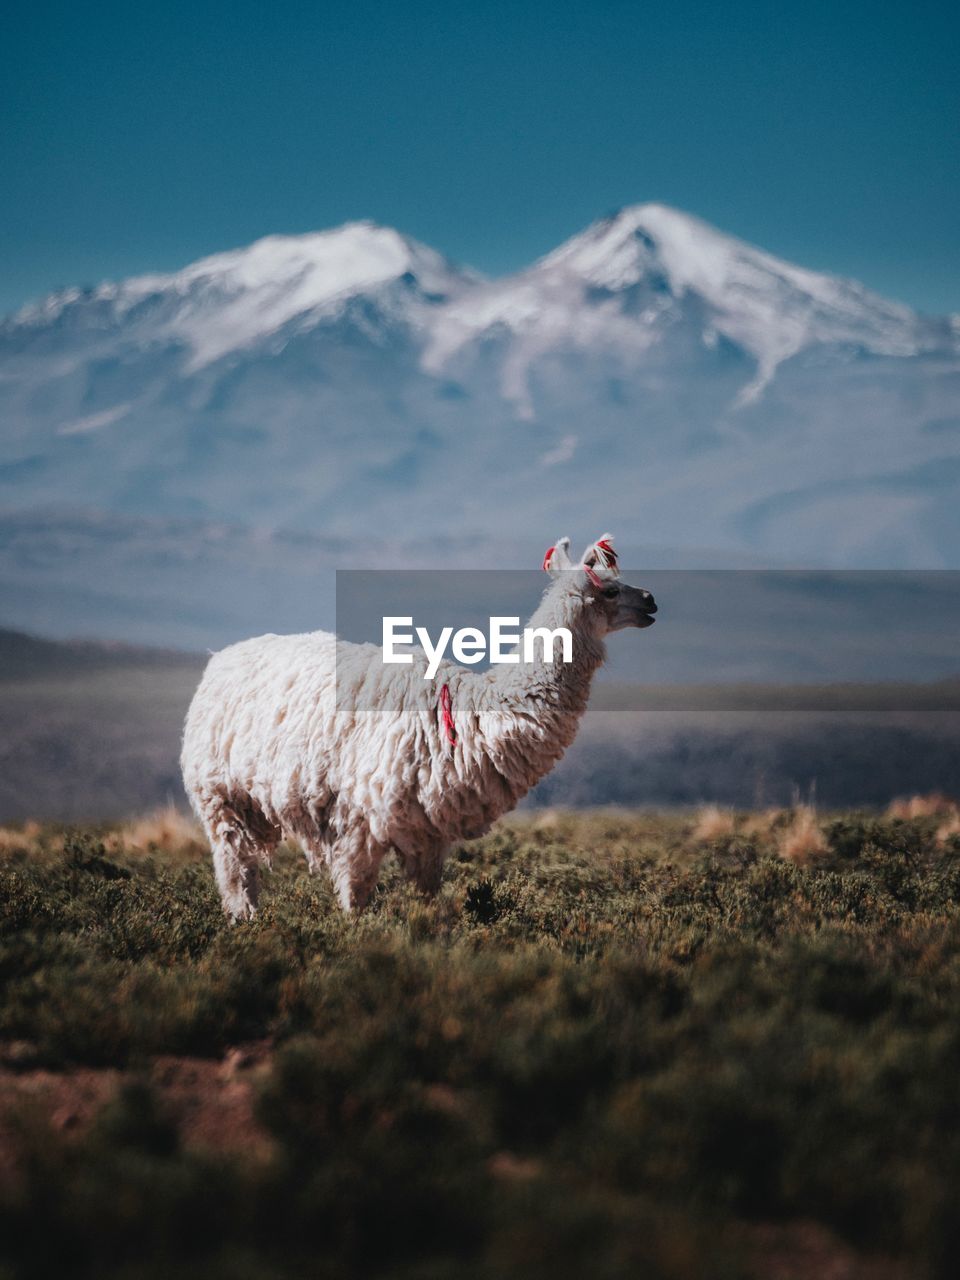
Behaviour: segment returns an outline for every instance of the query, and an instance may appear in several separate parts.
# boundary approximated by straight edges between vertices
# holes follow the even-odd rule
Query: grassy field
[[[437,901],[425,903],[390,873],[363,918],[344,920],[323,877],[310,877],[292,850],[278,857],[256,922],[228,928],[221,916],[205,854],[186,823],[173,817],[119,829],[2,831],[0,844],[0,1277],[257,1277],[547,1278],[953,1277],[960,1226],[960,821],[920,804],[898,816],[704,813],[699,819],[610,813],[521,817],[454,853]]]

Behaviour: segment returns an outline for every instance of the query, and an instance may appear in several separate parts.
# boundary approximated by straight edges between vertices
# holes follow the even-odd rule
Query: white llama
[[[301,844],[312,868],[326,862],[344,910],[362,910],[375,886],[382,860],[392,850],[419,889],[432,894],[439,886],[444,857],[454,841],[483,834],[553,767],[573,740],[588,699],[592,677],[605,658],[604,636],[615,630],[652,625],[657,607],[650,593],[619,581],[616,557],[607,534],[588,547],[578,567],[568,558],[569,539],[561,539],[543,561],[553,580],[528,625],[532,628],[567,628],[573,637],[572,662],[551,661],[542,644],[534,660],[477,671],[443,661],[434,682],[425,680],[426,656],[417,650],[412,665],[386,666],[378,646],[346,643],[325,632],[287,636],[267,635],[228,647],[211,658],[190,707],[184,731],[182,766],[186,791],[208,835],[224,909],[234,919],[252,916],[258,903],[259,867],[285,835]]]

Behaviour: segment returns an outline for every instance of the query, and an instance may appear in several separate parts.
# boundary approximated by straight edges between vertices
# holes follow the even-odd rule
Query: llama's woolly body
[[[582,575],[566,574],[552,585],[530,626],[568,626],[574,634],[573,663],[542,661],[478,673],[444,662],[434,683],[423,678],[427,658],[416,651],[412,666],[386,666],[376,646],[350,644],[324,632],[290,636],[267,635],[229,647],[211,658],[190,708],[185,727],[182,764],[186,789],[211,841],[218,882],[226,910],[235,917],[252,914],[256,906],[260,865],[284,835],[301,843],[311,864],[326,862],[344,908],[362,908],[373,888],[384,856],[394,850],[409,876],[427,892],[438,887],[444,854],[454,840],[480,835],[548,772],[573,739],[586,704],[592,675],[605,656],[598,608],[590,610]],[[449,687],[457,742],[451,745],[438,714],[438,690],[445,682]]]

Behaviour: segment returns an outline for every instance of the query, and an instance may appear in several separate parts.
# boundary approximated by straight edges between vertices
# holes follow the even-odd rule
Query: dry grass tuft
[[[764,811],[748,814],[743,823],[743,835],[762,841],[768,841],[774,839],[776,835],[792,822],[793,810],[781,808],[770,808]]]
[[[924,795],[915,795],[898,799],[890,804],[887,811],[888,817],[905,820],[946,815],[956,815],[958,811],[957,803],[942,793],[935,792]]]
[[[0,828],[0,855],[30,851],[34,848],[42,829],[37,822],[28,821],[18,828]]]
[[[736,819],[734,813],[730,810],[721,809],[717,806],[709,806],[700,811],[697,821],[691,834],[695,841],[706,843],[732,836],[736,829]]]
[[[960,811],[955,810],[938,829],[936,835],[936,840],[939,845],[945,845],[952,840],[956,839],[960,839]]]
[[[800,806],[793,811],[792,822],[780,831],[777,840],[777,851],[782,858],[801,866],[809,865],[830,850],[826,837],[818,824],[816,812],[811,806]]]
[[[529,821],[531,828],[536,831],[556,831],[560,828],[562,815],[557,809],[547,808],[537,812]]]
[[[207,848],[201,829],[194,819],[172,805],[168,805],[151,813],[142,816],[125,825],[117,834],[116,840],[128,851],[175,853],[193,855],[205,854]]]

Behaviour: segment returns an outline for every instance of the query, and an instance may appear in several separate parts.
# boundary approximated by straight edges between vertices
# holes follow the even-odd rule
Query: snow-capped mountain
[[[784,361],[816,345],[846,345],[872,354],[904,357],[951,346],[950,325],[922,319],[905,306],[888,301],[853,282],[795,267],[721,232],[697,218],[655,203],[629,208],[594,224],[515,277],[479,287],[450,302],[434,332],[427,366],[442,369],[451,356],[501,326],[511,333],[515,345],[504,390],[532,414],[523,374],[545,352],[555,348],[615,350],[628,365],[640,363],[684,325],[693,329],[693,338],[709,348],[724,338],[755,360],[756,372],[737,397],[742,405],[757,397]]]
[[[353,300],[363,297],[376,302],[397,323],[423,324],[429,306],[456,296],[474,280],[429,248],[389,228],[368,221],[349,224],[331,231],[299,236],[268,236],[243,249],[216,254],[169,275],[147,275],[86,291],[70,289],[25,308],[3,327],[6,335],[29,341],[31,335],[53,331],[76,332],[92,340],[113,328],[125,327],[129,336],[144,342],[183,345],[191,354],[186,369],[193,371],[276,336],[292,321],[317,323],[343,313]]]
[[[463,547],[521,565],[565,529],[613,527],[627,545],[706,549],[736,562],[960,567],[960,323],[923,317],[856,284],[785,263],[676,210],[644,204],[603,219],[513,277],[489,281],[398,232],[366,221],[303,237],[273,236],[172,272],[58,293],[0,323],[0,574],[18,608],[62,592],[78,527],[84,531],[77,573],[104,592],[114,571],[127,600],[135,582],[177,598],[186,576],[224,539],[236,548],[217,572],[237,599],[254,538],[261,581],[271,554],[292,564],[297,534],[352,548],[370,538],[394,564],[430,546],[433,564],[460,559]],[[143,522],[120,573],[113,542],[97,575],[97,532],[129,527]],[[33,563],[26,527],[44,528],[45,560]],[[35,618],[6,609],[4,621],[33,626]],[[145,549],[160,526],[164,531],[152,561]],[[66,559],[52,572],[58,545]]]

